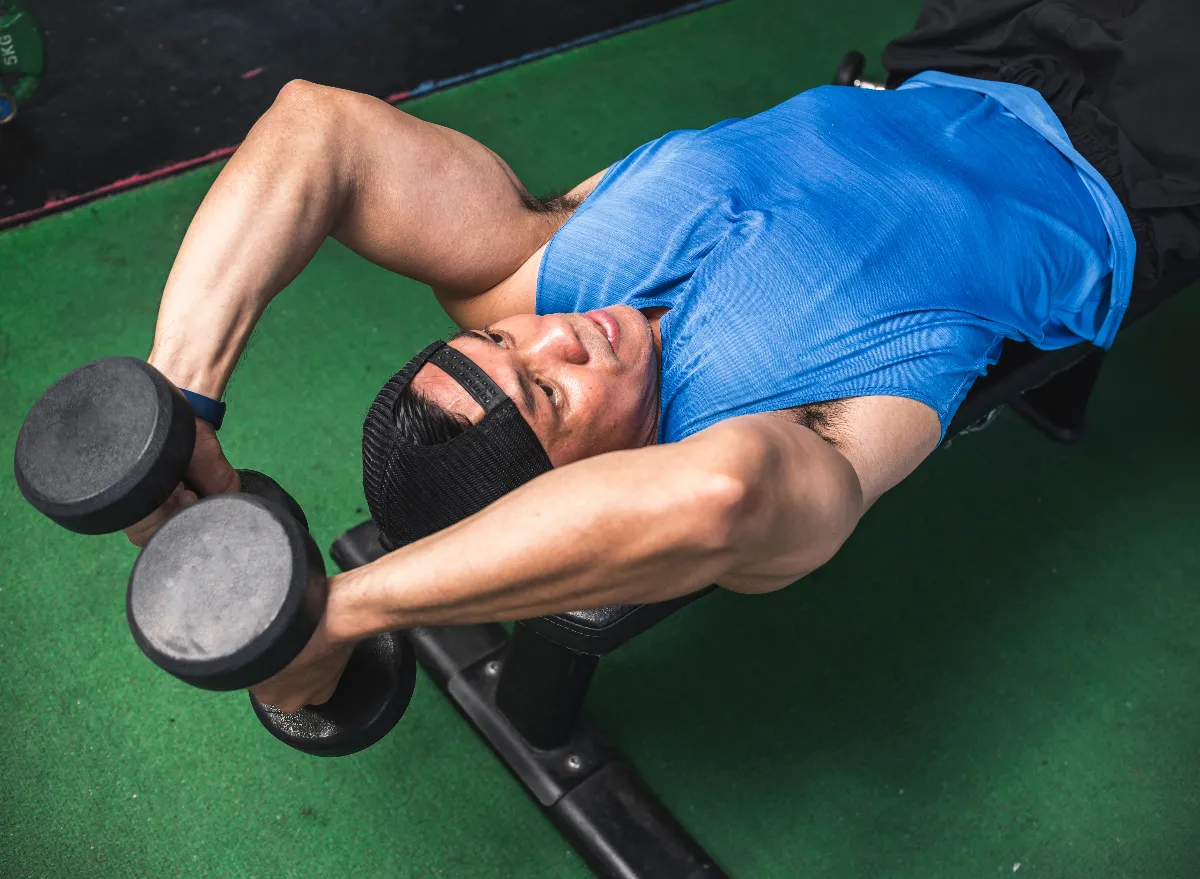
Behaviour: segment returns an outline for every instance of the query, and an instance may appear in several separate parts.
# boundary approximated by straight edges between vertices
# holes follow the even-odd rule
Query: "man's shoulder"
[[[526,210],[544,220],[544,237],[540,246],[525,258],[510,275],[466,303],[455,303],[454,319],[461,325],[470,328],[482,327],[511,316],[536,312],[539,269],[549,240],[555,235],[590,194],[605,173],[606,169],[593,175],[564,193],[539,198],[521,190],[520,197]]]

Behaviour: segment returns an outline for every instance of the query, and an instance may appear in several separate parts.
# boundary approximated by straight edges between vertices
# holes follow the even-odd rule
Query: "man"
[[[426,283],[464,333],[422,352],[384,386],[364,424],[364,488],[390,555],[332,580],[326,617],[302,657],[255,693],[287,711],[328,699],[356,639],[393,628],[523,618],[607,604],[666,600],[714,582],[742,593],[781,589],[830,559],[868,508],[936,448],[959,402],[1009,337],[1051,348],[1086,342],[1109,346],[1129,303],[1135,274],[1141,289],[1200,260],[1200,148],[1193,121],[1163,121],[1163,113],[1189,113],[1174,62],[1192,50],[1198,16],[1160,3],[930,2],[913,33],[888,48],[895,92],[817,88],[753,118],[663,136],[556,199],[534,200],[500,158],[464,135],[420,121],[371,98],[297,82],[288,85],[223,171],[192,222],[166,286],[150,360],[179,386],[217,401],[259,315],[329,235],[386,268]],[[205,493],[238,488],[212,429],[202,422],[189,479]],[[138,544],[192,495],[180,488],[164,508],[128,533]]]

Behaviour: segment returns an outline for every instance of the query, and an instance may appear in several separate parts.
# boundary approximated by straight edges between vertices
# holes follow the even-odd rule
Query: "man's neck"
[[[662,305],[648,308],[641,309],[642,314],[646,317],[651,329],[654,345],[661,362],[662,348],[662,343],[660,327],[660,322],[661,318],[670,308]]]

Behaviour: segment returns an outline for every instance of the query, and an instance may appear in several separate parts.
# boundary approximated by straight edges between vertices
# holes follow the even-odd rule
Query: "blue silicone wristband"
[[[225,403],[201,394],[180,388],[181,391],[191,406],[195,417],[210,423],[215,431],[220,429],[226,409]]]

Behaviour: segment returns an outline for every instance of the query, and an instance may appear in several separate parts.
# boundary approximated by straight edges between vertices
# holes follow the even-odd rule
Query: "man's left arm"
[[[680,442],[597,456],[546,473],[462,522],[394,552],[373,563],[331,578],[327,610],[306,650],[281,674],[251,689],[259,699],[289,712],[331,697],[353,642],[392,629],[530,618],[610,604],[658,602],[693,592],[715,582],[733,591],[764,592],[780,589],[830,560],[874,499],[909,473],[936,444],[939,434],[933,411],[911,401],[880,397],[864,400],[851,420],[860,428],[842,452],[805,427],[768,414],[732,418]]]
[[[392,629],[535,617],[566,610],[622,603],[657,602],[689,593],[715,582],[733,590],[759,592],[781,588],[827,561],[851,532],[863,510],[862,493],[855,471],[846,458],[808,429],[764,414],[731,419],[681,442],[597,456],[547,473],[465,521],[333,580],[325,627],[332,640],[352,639]]]

